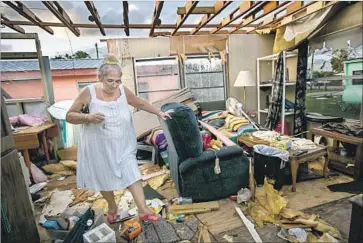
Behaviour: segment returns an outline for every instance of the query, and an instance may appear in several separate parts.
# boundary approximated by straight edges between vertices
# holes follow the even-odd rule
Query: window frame
[[[83,88],[85,88],[86,86],[99,82],[97,81],[77,81],[77,88],[79,93]],[[81,84],[86,84],[85,86],[81,88],[80,85]]]

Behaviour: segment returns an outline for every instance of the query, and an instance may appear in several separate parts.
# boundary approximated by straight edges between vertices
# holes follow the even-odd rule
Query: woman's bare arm
[[[99,123],[103,121],[104,120],[104,116],[103,115],[99,113],[91,114],[83,114],[80,112],[84,106],[88,105],[90,100],[90,95],[89,90],[87,87],[83,89],[82,90],[67,113],[66,116],[66,121],[72,124],[82,124],[91,122],[94,123]]]

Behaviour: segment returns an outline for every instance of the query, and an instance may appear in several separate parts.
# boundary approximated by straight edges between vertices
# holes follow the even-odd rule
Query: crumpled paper
[[[152,189],[156,190],[164,184],[170,177],[170,171],[167,171],[166,174],[152,178],[153,179],[148,180],[148,183]]]
[[[264,187],[263,185],[265,191],[267,202],[268,207],[270,212],[275,215],[279,215],[282,209],[286,207],[288,203],[286,199],[285,199],[274,189],[272,184],[270,184],[267,182],[267,178],[265,177],[264,183]]]
[[[247,188],[243,188],[237,192],[237,203],[239,204],[243,202],[248,202],[252,196],[251,191]]]

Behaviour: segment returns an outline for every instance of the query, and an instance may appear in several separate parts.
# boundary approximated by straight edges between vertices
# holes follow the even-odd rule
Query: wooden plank
[[[40,242],[39,235],[33,213],[29,191],[24,179],[18,153],[15,149],[1,158],[1,205],[4,210],[5,214],[2,213],[2,220],[7,219],[10,232],[5,232],[4,227],[2,230],[2,236],[1,238],[2,242],[16,243],[25,242]],[[2,221],[2,228],[4,226]]]
[[[268,13],[274,10],[279,5],[278,1],[270,1],[264,6],[263,7],[263,13]]]
[[[91,1],[85,1],[85,4],[88,9],[90,12],[96,25],[99,29],[102,35],[105,36],[106,34],[103,26],[98,12],[93,2]]]
[[[214,210],[218,210],[220,207],[218,201],[211,201],[213,202],[196,203],[180,205],[171,205],[168,207],[168,211],[171,212],[189,210],[203,209]]]
[[[38,57],[37,52],[2,52],[1,55],[1,59],[5,60],[22,59],[37,59]]]
[[[20,136],[26,134],[37,134],[44,131],[48,129],[56,126],[56,124],[52,123],[48,123],[39,126],[33,127],[29,127],[22,129],[17,130],[14,134],[13,132],[14,139],[16,136]]]
[[[21,27],[18,25],[16,25],[9,23],[10,20],[6,18],[2,13],[1,15],[1,19],[2,19],[1,23],[10,28],[20,33],[25,34],[25,30]]]
[[[240,208],[236,207],[236,210],[239,215],[241,218],[243,222],[249,231],[256,243],[262,243],[262,240],[256,230],[253,223],[250,222],[243,213]]]
[[[125,24],[125,28],[124,31],[127,37],[128,36],[130,35],[129,22],[129,15],[128,17],[129,11],[129,6],[127,1],[122,1],[123,7],[123,23]]]
[[[212,7],[198,7],[194,8],[190,14],[215,14],[216,11],[215,10],[214,6]],[[177,12],[178,15],[185,15],[187,13],[186,8],[187,7],[178,7]]]
[[[198,25],[199,26],[190,32],[193,36],[195,34],[208,23],[216,17],[221,12],[233,2],[231,1],[217,1],[213,7],[215,11],[214,14],[205,14]]]
[[[292,3],[288,6],[287,5],[286,11],[287,9],[287,14],[293,13],[294,12],[299,9],[303,6],[303,1],[295,1]]]
[[[197,5],[199,1],[187,1],[185,6],[186,10],[186,14],[184,15],[179,15],[176,27],[172,33],[172,35],[175,35],[179,29],[179,27],[180,29],[187,18]]]
[[[1,98],[0,96],[1,102],[1,148],[1,152],[2,154],[9,150],[14,149],[15,147],[15,143],[13,139],[12,134],[10,123],[5,104],[4,99],[3,93],[3,89],[1,89],[1,94],[0,92]]]
[[[227,146],[235,146],[236,144],[231,140],[219,131],[213,127],[201,121],[198,122],[202,125],[202,126],[208,130],[218,138]]]
[[[155,7],[154,9],[152,21],[149,35],[150,37],[153,36],[154,36],[154,30],[156,26],[158,19],[159,21],[160,14],[162,10],[164,2],[165,1],[156,1],[155,3]]]

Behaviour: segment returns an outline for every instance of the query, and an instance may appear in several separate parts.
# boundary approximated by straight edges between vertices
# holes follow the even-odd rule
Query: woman
[[[80,188],[88,188],[92,190],[99,191],[108,203],[109,208],[107,219],[108,223],[114,223],[117,216],[117,207],[115,200],[113,191],[123,188],[128,188],[132,194],[138,208],[139,217],[141,221],[155,222],[160,220],[160,216],[156,215],[146,206],[143,189],[141,182],[141,175],[137,165],[136,157],[137,143],[132,120],[131,112],[128,105],[138,108],[161,117],[162,119],[171,118],[169,114],[162,112],[155,108],[147,102],[137,97],[127,88],[122,86],[122,73],[116,57],[112,55],[107,55],[103,64],[100,66],[98,75],[100,83],[90,85],[82,90],[67,114],[66,118],[67,122],[74,124],[82,124],[78,149],[77,186]],[[87,106],[89,110],[88,114],[80,113],[83,108]]]

